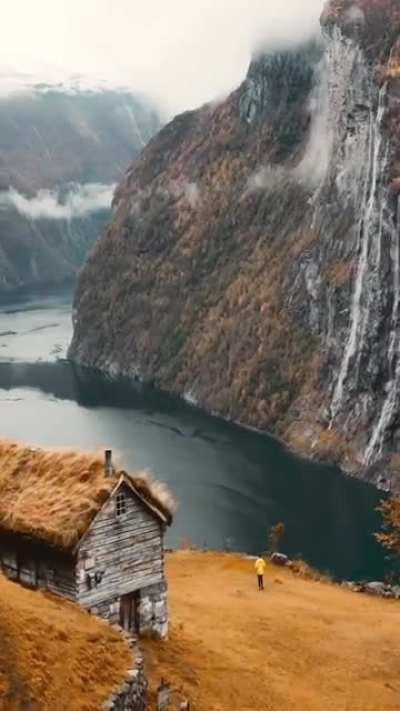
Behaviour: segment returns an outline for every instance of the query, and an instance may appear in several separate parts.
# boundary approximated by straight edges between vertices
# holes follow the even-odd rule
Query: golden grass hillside
[[[45,450],[37,448],[24,447],[16,443],[0,441],[0,527],[5,530],[34,536],[42,540],[68,550],[76,544],[104,503],[123,472],[115,472],[114,476],[106,477],[103,455],[61,450]],[[153,481],[147,473],[140,472],[129,476],[130,481],[143,497],[164,513],[167,519],[171,520],[174,504],[171,496],[164,485]]]
[[[128,669],[132,667],[132,652],[119,634],[103,621],[89,615],[77,606],[54,596],[26,589],[0,576],[0,710],[5,711],[18,711],[25,709],[31,711],[99,711],[104,703],[121,685]]]
[[[147,670],[151,679],[151,709],[155,709],[155,689],[163,676],[176,690],[175,699],[190,698],[194,711],[400,711],[400,602],[359,595],[327,582],[302,579],[285,569],[267,566],[265,593],[258,593],[253,561],[232,555],[184,551],[167,555],[167,571],[169,586],[172,627],[169,641],[162,645],[146,641]]]

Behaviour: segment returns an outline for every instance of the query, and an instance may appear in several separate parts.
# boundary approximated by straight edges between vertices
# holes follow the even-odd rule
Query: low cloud
[[[348,23],[353,24],[365,24],[365,15],[362,9],[357,5],[353,3],[345,13],[345,19]]]
[[[200,191],[197,183],[191,182],[185,184],[184,189],[185,198],[189,203],[193,210],[197,207],[200,197]]]
[[[319,17],[325,0],[287,0],[283,2],[263,0],[166,0],[148,0],[144,3],[121,0],[113,3],[109,0],[46,0],[35,2],[24,0],[3,3],[2,26],[8,28],[2,35],[0,50],[0,66],[16,70],[20,76],[33,73],[44,80],[60,80],[76,75],[95,82],[103,81],[119,86],[123,85],[152,96],[169,115],[195,106],[223,95],[239,84],[246,72],[251,55],[255,48],[272,49],[278,46],[289,46],[306,40],[319,31]]]
[[[29,197],[12,188],[5,192],[0,193],[0,208],[14,208],[20,214],[32,220],[42,219],[63,220],[71,220],[75,218],[82,218],[99,211],[111,208],[115,185],[107,185],[95,183],[90,183],[82,185],[75,184],[69,191],[53,191],[42,189],[33,196]]]
[[[257,168],[249,177],[244,195],[259,190],[270,190],[280,181],[294,180],[312,191],[317,190],[323,183],[328,172],[332,156],[333,138],[329,100],[328,80],[326,62],[322,59],[316,70],[316,82],[309,101],[309,109],[311,122],[309,135],[300,161],[293,167],[288,165],[282,166],[274,164],[266,164]]]
[[[144,210],[143,205],[148,203],[150,197],[154,200],[158,200],[161,202],[173,200],[177,202],[183,200],[190,205],[191,209],[195,210],[198,206],[201,199],[201,192],[199,186],[196,182],[181,179],[179,180],[171,180],[166,187],[157,187],[152,190],[148,188],[144,190],[136,190],[130,199],[130,214],[134,217],[139,217]],[[114,207],[118,208],[118,192]]]
[[[322,60],[317,70],[317,81],[310,100],[311,129],[309,138],[303,158],[294,171],[296,177],[306,183],[315,188],[323,182],[328,171],[332,152],[333,138],[330,117],[329,94],[326,63]]]
[[[248,180],[247,187],[245,193],[246,194],[262,190],[268,190],[276,186],[278,181],[286,179],[289,174],[287,169],[280,166],[270,164],[261,167],[251,174]]]

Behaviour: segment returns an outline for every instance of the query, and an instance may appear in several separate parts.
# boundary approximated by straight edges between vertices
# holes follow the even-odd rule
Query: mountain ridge
[[[338,462],[343,468],[375,483],[384,475],[394,488],[400,488],[400,462],[397,453],[400,431],[397,415],[400,395],[399,246],[397,211],[399,141],[395,130],[400,104],[398,63],[400,18],[393,0],[351,2],[332,0],[322,15],[323,50],[319,42],[259,56],[254,60],[244,83],[223,103],[178,116],[151,141],[116,190],[114,221],[86,264],[77,289],[74,314],[75,329],[70,354],[77,362],[116,374],[142,378],[192,399],[208,410],[244,424],[274,432],[298,453]]]

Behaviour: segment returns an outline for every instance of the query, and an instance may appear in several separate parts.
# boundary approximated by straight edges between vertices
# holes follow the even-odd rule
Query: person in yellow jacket
[[[264,589],[264,575],[266,567],[266,565],[265,560],[261,557],[260,557],[256,560],[255,564],[255,568],[258,580],[258,587],[259,591],[263,591]]]

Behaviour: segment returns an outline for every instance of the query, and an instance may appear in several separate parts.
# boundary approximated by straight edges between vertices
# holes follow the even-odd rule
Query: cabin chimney
[[[107,449],[106,451],[105,449],[105,468],[106,476],[110,477],[113,473],[112,455],[112,451],[111,449]]]

